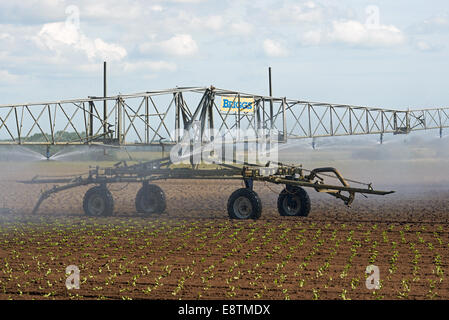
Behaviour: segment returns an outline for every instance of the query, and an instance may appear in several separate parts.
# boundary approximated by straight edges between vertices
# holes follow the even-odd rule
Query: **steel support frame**
[[[412,110],[408,111],[313,102],[257,95],[209,87],[188,87],[109,97],[92,97],[82,99],[0,106],[0,145],[71,145],[100,143],[122,145],[147,145],[176,144],[181,140],[183,130],[190,130],[195,122],[199,123],[201,140],[205,136],[208,141],[212,141],[215,128],[223,136],[231,137],[235,142],[244,142],[245,137],[239,137],[240,129],[251,131],[258,137],[276,132],[280,142],[285,142],[289,139],[297,139],[338,136],[377,134],[407,134],[413,131],[435,129],[449,128],[449,107]],[[225,112],[220,109],[218,99],[231,96],[237,102],[244,98],[254,98],[254,112]],[[70,141],[64,138],[63,132],[73,132],[76,138]],[[31,138],[36,134],[41,134],[41,141],[36,141]],[[100,102],[104,105],[109,101],[108,108],[99,109]]]

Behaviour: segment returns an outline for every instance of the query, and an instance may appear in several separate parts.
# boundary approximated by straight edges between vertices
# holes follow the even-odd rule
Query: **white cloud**
[[[194,17],[191,21],[193,26],[197,28],[198,29],[200,28],[208,30],[212,30],[216,31],[221,30],[224,24],[224,20],[222,16],[216,15],[211,15],[213,16],[200,17],[202,18]]]
[[[161,60],[159,61],[153,61],[145,60],[143,61],[128,61],[116,63],[114,65],[114,69],[119,72],[124,73],[135,74],[149,74],[149,72],[153,73],[161,71],[167,71],[171,72],[176,71],[177,67],[175,63],[170,62]],[[98,63],[89,63],[85,64],[78,65],[78,69],[84,72],[94,73],[98,73],[102,71],[103,65]]]
[[[263,47],[266,55],[272,57],[286,57],[288,54],[288,49],[284,48],[282,44],[277,41],[269,39],[265,39],[263,43]]]
[[[177,56],[190,56],[196,54],[198,51],[198,46],[197,44],[190,34],[177,34],[167,40],[159,42],[149,42],[145,43],[140,46],[140,51],[143,53],[147,53],[155,51],[161,51],[167,54]]]
[[[198,47],[195,41],[190,34],[178,34],[168,40],[164,41],[160,44],[165,51],[167,53],[180,56],[186,56],[195,54],[198,50]]]
[[[171,71],[175,71],[177,67],[175,63],[164,61],[140,61],[138,62],[127,62],[123,64],[123,69],[125,72],[148,71],[164,71],[162,70]]]
[[[442,14],[439,14],[426,19],[419,23],[413,24],[409,29],[410,32],[416,34],[430,34],[443,33],[447,33],[449,29],[449,16],[446,12]]]
[[[302,44],[311,46],[318,45],[323,41],[323,36],[324,38],[323,32],[320,30],[309,30],[300,35],[301,41]]]
[[[164,26],[168,27],[171,32],[176,33],[192,33],[204,35],[211,35],[223,37],[230,36],[243,36],[243,37],[254,34],[255,24],[242,14],[235,11],[224,10],[218,14],[208,15],[196,15],[189,12],[181,12],[175,16],[167,17],[164,21]]]
[[[38,45],[45,47],[57,53],[57,55],[63,55],[64,53],[68,53],[72,50],[76,50],[84,53],[90,61],[97,59],[112,61],[118,61],[127,56],[127,50],[117,44],[107,43],[101,39],[90,39],[79,30],[74,24],[59,22],[56,23],[49,23],[44,25],[35,39]]]
[[[368,47],[389,47],[402,45],[407,43],[405,34],[399,29],[392,25],[367,25],[355,20],[340,20],[336,21],[332,21],[330,28],[311,28],[299,34],[301,44],[306,45],[317,45],[334,43],[338,43],[355,46]]]
[[[165,9],[161,6],[159,5],[154,5],[150,7],[151,10],[157,12],[161,12]]]
[[[283,24],[288,23],[320,23],[323,21],[324,17],[323,9],[316,4],[314,1],[309,1],[304,3],[288,3],[279,8],[274,10],[270,10],[267,14],[270,19],[275,22]]]
[[[418,41],[416,44],[416,46],[419,50],[424,51],[428,51],[432,49],[432,46],[428,43],[425,41]]]
[[[94,40],[95,56],[99,57],[103,60],[114,61],[122,60],[127,54],[127,50],[122,47],[118,45],[104,42],[102,39],[98,38]]]
[[[393,46],[400,45],[405,43],[405,37],[401,30],[394,26],[390,25],[380,25],[373,27],[368,26],[353,20],[348,20],[344,21],[334,21],[332,25],[332,30],[329,35],[331,41],[344,43],[353,45],[370,46]]]
[[[425,40],[415,40],[413,44],[416,49],[423,52],[432,52],[436,51],[441,50],[444,46],[437,44],[431,43]]]
[[[11,34],[7,33],[0,33],[0,40],[14,40],[14,38]]]
[[[437,16],[432,19],[432,22],[436,25],[444,26],[448,26],[449,24],[449,17],[446,15],[440,15],[442,16]]]
[[[170,2],[179,3],[198,3],[206,1],[204,0],[169,0]]]
[[[241,22],[236,22],[231,24],[230,29],[232,33],[237,35],[246,36],[251,35],[253,32],[253,28],[252,24],[249,23],[244,21],[239,21]]]
[[[0,68],[0,83],[5,84],[11,83],[15,83],[19,81],[20,77],[20,76],[12,74],[7,70],[1,70]]]
[[[123,20],[126,14],[126,19],[124,20],[132,21],[140,17],[145,13],[149,11],[157,11],[163,7],[155,5],[151,6],[147,6],[143,3],[139,3],[134,1],[121,1],[117,2],[107,1],[89,1],[86,5],[82,7],[82,14],[85,14],[89,17],[112,20]],[[153,9],[156,7],[156,10]]]

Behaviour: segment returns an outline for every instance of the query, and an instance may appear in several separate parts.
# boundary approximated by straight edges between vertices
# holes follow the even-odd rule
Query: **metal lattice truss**
[[[391,133],[396,134],[407,134],[411,131],[433,129],[441,129],[449,127],[449,108],[440,108],[405,111],[354,106],[329,104],[325,103],[315,103],[295,101],[288,101],[286,111],[288,117],[294,119],[294,123],[288,130],[288,138],[306,138],[335,136],[358,135]]]
[[[316,103],[250,94],[214,88],[189,87],[109,97],[68,100],[61,101],[0,106],[0,144],[36,144],[40,145],[77,144],[156,145],[178,143],[183,137],[183,130],[194,130],[200,136],[210,140],[218,134],[234,141],[244,141],[248,136],[241,136],[242,131],[253,132],[256,137],[275,133],[281,143],[290,139],[353,135],[382,134],[386,133],[405,134],[417,130],[449,128],[449,108],[440,108],[404,111],[323,103]],[[244,112],[240,109],[223,111],[221,101],[225,97],[240,105],[240,100],[251,99],[255,105],[251,112]],[[105,100],[108,108],[104,108]]]

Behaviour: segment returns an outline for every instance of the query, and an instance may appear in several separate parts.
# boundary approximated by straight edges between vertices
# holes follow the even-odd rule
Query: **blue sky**
[[[449,2],[440,0],[432,1],[405,0],[385,1],[338,1],[334,0],[310,1],[209,1],[193,0],[149,1],[130,0],[110,1],[23,0],[19,2],[0,1],[0,104],[17,103],[83,97],[102,94],[102,60],[109,61],[109,94],[129,93],[180,86],[214,86],[223,88],[263,94],[267,92],[267,67],[273,67],[274,95],[298,99],[394,108],[448,106],[447,78],[449,74]]]

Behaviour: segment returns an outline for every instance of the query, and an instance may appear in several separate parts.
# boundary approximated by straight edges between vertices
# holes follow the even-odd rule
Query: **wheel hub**
[[[301,208],[301,203],[299,198],[295,195],[290,195],[286,197],[283,202],[283,206],[285,210],[286,213],[293,216],[298,214]]]
[[[156,200],[153,194],[152,196],[151,192],[147,197],[142,197],[141,202],[142,207],[144,208],[146,212],[154,212],[156,209],[155,202],[156,204],[157,198]]]
[[[89,199],[88,204],[88,209],[92,214],[93,215],[97,216],[102,215],[105,209],[105,204],[103,199],[99,196],[93,196]]]
[[[250,217],[252,212],[252,205],[249,199],[245,197],[238,197],[234,203],[233,208],[236,215],[240,218],[244,219]]]

